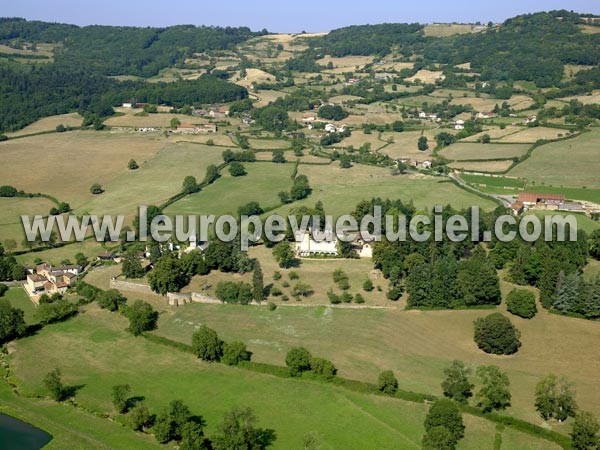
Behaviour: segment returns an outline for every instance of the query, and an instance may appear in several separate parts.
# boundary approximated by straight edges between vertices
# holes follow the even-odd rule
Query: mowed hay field
[[[448,165],[452,168],[460,169],[477,172],[502,173],[506,171],[510,168],[513,163],[513,160],[506,160],[502,161],[457,161]]]
[[[424,29],[424,35],[427,37],[443,37],[450,36],[458,34],[465,34],[474,32],[478,32],[482,30],[482,28],[478,28],[474,25],[468,24],[428,24]]]
[[[91,306],[77,318],[44,329],[36,335],[16,342],[16,351],[11,359],[14,366],[14,376],[25,395],[45,394],[42,384],[43,375],[55,367],[61,367],[65,382],[82,387],[77,392],[77,401],[87,409],[99,413],[113,412],[110,394],[113,385],[127,383],[132,386],[133,394],[145,397],[145,402],[154,413],[173,399],[183,399],[193,413],[201,415],[207,422],[206,432],[209,436],[214,433],[224,414],[234,406],[251,406],[259,419],[258,426],[275,429],[277,439],[271,448],[276,449],[300,448],[305,435],[312,432],[318,434],[321,449],[337,449],[394,448],[419,449],[427,406],[383,397],[360,394],[324,384],[272,377],[218,364],[203,363],[193,356],[134,337],[123,331],[128,322],[121,316]],[[492,448],[496,426],[480,418],[465,416],[466,435],[458,449]],[[518,440],[522,449],[557,448],[544,441],[510,431],[507,439]],[[147,448],[119,442],[117,438],[111,438],[112,448]],[[237,324],[243,329],[249,321],[243,320]]]
[[[513,168],[509,173],[513,176],[524,177],[539,184],[548,184],[556,186],[566,186],[600,188],[600,129],[595,128],[590,131],[572,139],[556,142],[541,146],[534,150],[530,158]]]
[[[394,159],[406,157],[421,160],[431,157],[432,150],[435,146],[435,137],[442,130],[431,129],[420,131],[406,131],[401,133],[393,132],[382,133],[381,138],[384,142],[391,138],[393,142],[380,149],[380,153],[387,155]],[[427,136],[429,148],[425,151],[418,150],[418,141],[421,136]]]
[[[531,146],[528,144],[497,144],[491,143],[487,144],[458,142],[444,149],[439,154],[451,160],[474,160],[497,159],[518,157],[524,155]]]
[[[13,137],[49,131],[55,131],[56,127],[61,124],[67,127],[78,127],[82,125],[83,117],[77,113],[66,114],[53,116],[43,118],[17,131],[6,133],[7,137]]]
[[[93,197],[89,190],[90,186],[96,182],[104,185],[119,176],[128,172],[127,163],[132,157],[140,164],[152,158],[165,143],[164,138],[150,138],[146,136],[128,135],[112,135],[106,132],[75,131],[66,133],[60,133],[23,138],[0,143],[0,157],[4,163],[0,166],[0,178],[4,184],[14,185],[18,189],[28,192],[50,194],[59,200],[70,203],[71,207],[76,208]]]
[[[78,212],[87,212],[99,214],[134,214],[138,206],[162,203],[172,196],[180,192],[184,178],[189,175],[193,176],[200,182],[205,176],[208,165],[222,162],[222,148],[200,144],[183,142],[177,143],[163,141],[163,146],[153,159],[145,162],[137,160],[140,168],[132,171],[127,169],[125,162],[118,176],[104,184],[105,193],[95,196],[90,195],[87,201],[78,207]]]
[[[257,162],[255,163],[244,163],[248,174],[240,177],[232,177],[229,173],[227,168],[223,170],[222,177],[199,192],[188,196],[169,206],[164,212],[169,215],[186,214],[237,214],[237,208],[252,201],[257,201],[263,208],[277,206],[280,202],[277,194],[281,191],[289,191],[292,184],[291,176],[293,168],[293,163],[278,164],[267,162]]]
[[[192,334],[202,323],[214,329],[226,340],[243,340],[254,353],[256,361],[283,364],[287,350],[300,342],[315,354],[322,355],[334,362],[341,376],[363,380],[375,380],[380,370],[391,369],[396,373],[401,388],[440,395],[444,369],[455,359],[463,360],[473,369],[481,365],[497,365],[509,373],[514,405],[506,412],[540,425],[544,423],[534,410],[534,389],[538,379],[549,373],[563,374],[576,383],[579,404],[582,409],[600,413],[600,393],[597,375],[600,363],[596,355],[600,331],[600,323],[558,316],[541,310],[534,319],[528,321],[506,313],[522,334],[522,346],[517,354],[510,356],[489,355],[479,350],[472,338],[474,320],[494,312],[489,310],[451,311],[413,311],[373,309],[344,309],[332,307],[278,307],[274,312],[265,307],[193,304],[169,310],[161,315],[156,333],[188,343]],[[560,431],[566,431],[570,424],[561,425],[554,423],[548,425]],[[502,282],[503,296],[515,286]],[[504,305],[498,309],[504,313]],[[264,331],[257,335],[256,329]]]
[[[172,119],[175,118],[184,124],[197,124],[208,123],[208,120],[197,117],[182,114],[160,113],[156,113],[144,115],[135,115],[142,112],[142,109],[122,108],[114,108],[123,114],[106,119],[104,123],[109,126],[122,127],[161,127],[168,128]]]
[[[306,175],[312,188],[312,194],[306,199],[278,208],[275,212],[285,214],[295,207],[303,205],[312,206],[319,200],[323,202],[326,213],[335,216],[352,212],[360,201],[377,197],[395,199],[400,199],[405,202],[413,201],[418,208],[432,207],[437,204],[451,204],[458,208],[479,205],[485,209],[494,209],[496,204],[464,191],[445,179],[430,176],[418,175],[403,175],[393,176],[388,169],[362,165],[355,165],[349,169],[340,169],[339,164],[335,163],[330,165],[300,165],[297,173]]]
[[[489,135],[492,141],[497,140],[506,136],[521,132],[523,129],[522,127],[514,126],[506,126],[506,128],[502,129],[499,127],[493,127],[485,128],[482,132],[468,137],[461,140],[461,142],[477,142],[481,137],[485,135]]]
[[[498,140],[498,142],[507,143],[534,143],[539,140],[554,140],[566,135],[567,131],[565,130],[552,128],[538,127],[532,128],[524,128],[521,132],[508,134]]]

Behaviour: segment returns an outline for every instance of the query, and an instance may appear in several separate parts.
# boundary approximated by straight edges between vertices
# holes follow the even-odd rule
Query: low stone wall
[[[154,293],[149,286],[144,284],[125,281],[115,279],[111,279],[110,284],[110,288],[113,289],[123,290],[135,292],[145,294],[152,294]]]

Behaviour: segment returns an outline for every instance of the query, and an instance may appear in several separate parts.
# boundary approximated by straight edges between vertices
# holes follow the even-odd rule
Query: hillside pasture
[[[496,144],[492,143],[484,144],[476,143],[458,142],[443,149],[440,154],[451,160],[478,160],[501,159],[507,159],[521,156],[525,154],[531,146],[527,144]]]
[[[424,84],[433,84],[443,75],[443,71],[432,71],[424,69],[420,69],[414,76],[405,79],[404,81],[413,83],[417,80],[419,80]]]
[[[567,131],[562,129],[542,127],[536,127],[530,128],[524,127],[522,130],[516,133],[508,134],[498,139],[498,142],[507,143],[534,143],[540,140],[554,140],[567,135]]]
[[[501,139],[506,136],[514,134],[523,131],[523,127],[507,125],[504,129],[494,126],[490,126],[486,124],[483,131],[474,135],[468,137],[461,140],[461,142],[476,142],[480,140],[485,134],[489,135],[492,141]]]
[[[328,72],[335,73],[335,69],[346,69],[341,72],[353,72],[356,66],[357,67],[361,68],[368,64],[372,62],[374,58],[371,56],[355,56],[353,55],[341,57],[333,57],[328,55],[316,61],[319,65],[327,66],[331,62],[334,67],[334,71],[329,70]]]
[[[173,143],[169,141],[160,150],[155,157],[147,161],[138,161],[140,168],[132,171],[128,170],[125,162],[123,171],[104,185],[105,192],[97,196],[90,195],[89,200],[79,206],[78,212],[87,212],[99,214],[127,214],[130,220],[137,211],[137,207],[141,205],[156,205],[160,204],[181,191],[183,180],[188,175],[194,176],[199,183],[205,176],[208,165],[213,164],[217,165],[222,162],[222,148],[187,142]]]
[[[433,23],[425,26],[424,31],[424,35],[427,37],[444,37],[451,36],[459,34],[466,34],[475,32],[479,32],[486,27],[477,27],[476,25],[468,24],[451,24]]]
[[[168,113],[169,112],[152,113],[145,115],[136,115],[143,113],[143,109],[133,108],[116,108],[121,114],[106,119],[104,123],[109,126],[118,127],[135,127],[133,128],[147,127],[170,128],[170,123],[172,119],[177,119],[180,123],[199,124],[208,123],[208,120],[188,115]]]
[[[575,382],[581,408],[600,413],[600,394],[596,375],[600,362],[594,357],[595,343],[600,337],[600,323],[558,316],[542,311],[531,321],[510,315],[510,319],[521,332],[523,345],[517,354],[507,357],[489,355],[479,350],[472,339],[472,324],[475,319],[490,314],[490,310],[442,311],[406,311],[395,309],[343,309],[332,307],[317,308],[282,306],[271,312],[265,307],[249,307],[226,305],[207,305],[194,304],[170,310],[160,316],[158,334],[187,343],[195,329],[202,323],[220,332],[225,340],[240,340],[247,342],[257,361],[282,365],[287,350],[299,342],[312,351],[334,361],[341,376],[364,380],[373,380],[381,370],[392,369],[397,375],[401,388],[441,395],[440,383],[443,378],[443,371],[455,358],[464,361],[471,368],[493,364],[508,372],[513,396],[513,406],[506,412],[539,425],[544,424],[533,407],[534,386],[540,378],[548,373],[564,375]],[[565,432],[570,425],[553,423],[543,425]],[[503,296],[516,286],[502,282]],[[256,329],[264,330],[260,335],[256,335]],[[505,308],[503,304],[498,309],[503,312]]]
[[[297,173],[306,175],[312,188],[312,193],[308,198],[279,208],[274,212],[285,214],[293,207],[304,205],[312,206],[319,200],[323,202],[326,213],[336,216],[352,212],[361,200],[368,200],[374,197],[400,199],[405,202],[413,201],[418,208],[432,207],[437,204],[451,204],[458,208],[462,208],[477,204],[486,209],[495,209],[495,204],[462,190],[447,180],[435,177],[420,175],[392,175],[389,169],[363,165],[355,165],[349,169],[340,169],[338,162],[330,165],[300,165]]]
[[[539,184],[577,187],[600,188],[600,160],[598,152],[598,144],[600,140],[600,129],[595,128],[590,131],[572,139],[551,143],[537,148],[528,159],[512,169],[510,175],[524,177]]]
[[[381,140],[386,141],[391,138],[394,141],[380,150],[380,153],[385,154],[394,159],[403,158],[414,158],[420,160],[430,158],[432,150],[435,146],[435,136],[442,130],[434,129],[427,129],[420,131],[406,131],[401,133],[393,132],[386,132],[381,135]],[[425,151],[418,150],[418,141],[421,136],[427,137],[428,141],[429,149]]]
[[[56,127],[61,124],[67,127],[78,127],[82,125],[83,117],[76,113],[71,113],[67,114],[57,115],[43,118],[17,131],[6,133],[7,137],[15,137],[45,132],[55,131]]]
[[[259,420],[258,426],[274,429],[277,437],[272,446],[273,450],[293,448],[301,444],[304,436],[311,432],[316,433],[324,450],[336,449],[395,448],[400,441],[403,448],[419,449],[427,405],[408,403],[401,400],[355,393],[325,384],[278,378],[217,364],[203,363],[191,355],[133,337],[124,331],[127,321],[122,317],[90,306],[86,312],[73,320],[44,329],[34,336],[18,341],[12,361],[15,368],[14,376],[24,394],[37,396],[45,393],[42,384],[43,375],[55,367],[61,367],[65,382],[81,386],[77,393],[77,400],[85,409],[98,414],[113,413],[109,392],[114,384],[131,384],[134,394],[145,396],[145,402],[152,411],[157,411],[174,399],[183,399],[193,413],[200,414],[207,423],[206,434],[210,436],[215,432],[225,413],[235,406],[251,406]],[[488,447],[494,441],[495,427],[481,418],[466,417],[466,435],[458,449],[473,450]],[[113,448],[133,448],[132,440],[138,435],[124,430],[110,439]],[[536,449],[548,443],[525,436],[521,449]],[[362,426],[351,434],[346,431],[358,422]]]
[[[0,243],[10,239],[14,240],[19,247],[25,236],[21,223],[21,215],[33,216],[38,215],[47,216],[51,208],[55,206],[55,203],[46,198],[40,197],[32,198],[0,198]]]
[[[280,164],[261,162],[255,163],[244,163],[248,174],[241,177],[232,177],[225,168],[221,178],[211,185],[199,192],[185,197],[170,206],[165,210],[165,214],[171,215],[184,214],[237,214],[237,208],[252,201],[257,201],[264,208],[278,205],[280,201],[277,195],[279,191],[289,191],[292,184],[291,176],[293,167],[292,163]]]
[[[513,163],[513,160],[505,160],[503,161],[457,161],[450,164],[449,163],[449,167],[468,171],[479,172],[502,173],[508,170]]]
[[[600,103],[600,90],[595,90],[590,93],[589,94],[569,97],[565,97],[564,99],[565,101],[576,100],[584,104],[596,104]]]
[[[49,194],[62,201],[68,202],[74,209],[94,198],[89,191],[91,185],[96,182],[103,185],[128,172],[127,163],[132,157],[140,164],[147,160],[152,159],[165,143],[165,139],[130,134],[126,135],[115,135],[105,132],[83,131],[36,136],[7,141],[0,143],[0,157],[4,163],[0,166],[0,179],[6,184],[14,185],[18,189],[28,192]]]

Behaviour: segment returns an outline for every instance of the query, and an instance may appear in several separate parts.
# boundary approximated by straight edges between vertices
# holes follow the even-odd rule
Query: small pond
[[[16,419],[8,415],[0,414],[0,449],[13,450],[39,450],[52,440],[52,436],[46,432],[29,424]]]

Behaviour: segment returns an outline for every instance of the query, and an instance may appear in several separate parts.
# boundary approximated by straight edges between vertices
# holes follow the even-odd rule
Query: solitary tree
[[[258,303],[262,302],[265,298],[264,291],[264,284],[263,273],[259,262],[257,260],[254,265],[253,278],[252,298]]]
[[[131,170],[135,170],[139,168],[139,166],[135,160],[134,159],[130,159],[128,163],[128,169]]]
[[[450,400],[446,399],[439,399],[430,408],[427,414],[424,425],[427,433],[428,433],[437,427],[444,427],[451,433],[455,444],[464,436],[464,426],[461,414],[456,404]]]
[[[126,315],[128,318],[130,323],[128,329],[131,333],[137,336],[142,334],[143,332],[155,330],[158,318],[158,312],[154,310],[150,304],[141,300],[136,300],[131,307],[126,310]]]
[[[559,378],[553,374],[549,374],[538,382],[535,389],[535,405],[536,409],[545,420],[554,418],[560,422],[566,420],[569,416],[574,417],[577,410],[577,405],[575,399],[575,393],[572,388],[573,384],[563,377]]]
[[[234,177],[236,177],[243,176],[247,174],[247,172],[243,164],[239,162],[235,161],[230,164],[229,169],[230,174]]]
[[[482,408],[484,412],[489,412],[493,410],[500,410],[509,407],[511,403],[511,394],[509,390],[510,382],[507,374],[503,372],[496,366],[482,366],[477,369],[477,375],[482,378],[482,387],[477,393],[478,406]]]
[[[422,151],[426,151],[429,148],[428,143],[428,138],[425,136],[421,136],[418,141],[418,150]]]
[[[521,345],[519,332],[510,321],[509,319],[500,313],[494,313],[485,317],[477,319],[474,323],[474,339],[480,349],[488,353],[503,355],[507,355],[516,353]]]
[[[302,347],[294,347],[289,350],[286,356],[286,364],[292,376],[299,376],[302,372],[310,370],[311,366],[311,354],[306,348]]]
[[[61,379],[61,370],[57,368],[47,374],[44,379],[44,385],[49,392],[52,399],[59,402],[65,399],[67,394],[67,390]]]
[[[90,188],[90,192],[95,195],[97,195],[103,193],[104,191],[101,185],[97,183],[94,183]]]
[[[231,365],[236,365],[243,361],[250,361],[251,357],[251,352],[248,351],[245,344],[239,341],[235,341],[223,344],[223,352],[221,360],[226,364]]]
[[[468,399],[472,396],[472,388],[475,386],[469,382],[468,376],[470,373],[470,369],[466,367],[462,361],[455,360],[449,368],[444,369],[444,375],[446,377],[442,383],[443,392],[445,396],[455,400],[460,403],[467,403]]]
[[[285,163],[286,161],[284,153],[282,150],[273,150],[272,155],[272,162],[277,163]]]
[[[596,450],[600,448],[600,437],[599,433],[600,429],[600,425],[596,419],[591,413],[582,411],[576,415],[572,428],[571,434],[573,446],[576,450]]]
[[[190,194],[195,192],[198,188],[197,182],[195,177],[191,176],[186,176],[184,179],[182,186],[182,192],[185,194]]]
[[[378,389],[385,394],[389,395],[393,395],[397,392],[398,388],[398,381],[391,370],[387,370],[380,373],[378,379]]]
[[[213,450],[253,449],[262,450],[268,447],[276,438],[274,431],[270,429],[262,429],[255,426],[257,419],[250,408],[235,408],[226,414],[223,421],[217,428],[217,433],[210,439]]]
[[[295,262],[294,252],[290,245],[290,243],[286,241],[280,241],[273,249],[273,255],[281,268],[289,268],[293,266]]]
[[[218,336],[216,332],[205,325],[202,325],[199,330],[194,333],[192,337],[192,351],[197,357],[205,361],[219,361],[223,353],[223,341]]]
[[[130,394],[131,394],[131,387],[127,383],[122,385],[117,385],[113,386],[112,391],[113,404],[116,410],[121,414],[127,412]]]

